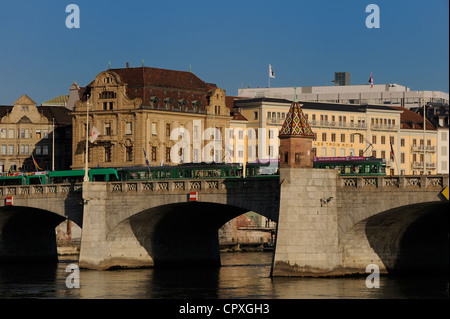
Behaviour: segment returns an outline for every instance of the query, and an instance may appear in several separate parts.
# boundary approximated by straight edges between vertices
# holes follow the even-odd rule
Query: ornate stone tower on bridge
[[[312,131],[304,115],[295,95],[294,100],[287,115],[279,135],[280,141],[280,153],[281,155],[280,168],[296,168],[313,167],[312,154],[312,141],[315,135]]]

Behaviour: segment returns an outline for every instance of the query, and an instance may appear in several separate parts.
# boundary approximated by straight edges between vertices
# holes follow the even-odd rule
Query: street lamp
[[[88,169],[88,150],[89,144],[88,146],[89,140],[88,142],[89,132],[89,99],[90,95],[88,93],[87,97],[86,106],[86,115],[87,113],[86,122],[86,137],[85,156],[85,169],[84,182],[89,182]]]

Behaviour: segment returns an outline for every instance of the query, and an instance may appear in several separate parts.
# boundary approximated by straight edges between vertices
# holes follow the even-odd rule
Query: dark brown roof
[[[37,108],[45,117],[49,119],[50,123],[54,118],[55,120],[55,124],[58,125],[71,125],[72,123],[72,118],[70,114],[71,111],[65,107],[57,106],[38,106]]]
[[[7,113],[11,112],[11,111],[13,107],[13,106],[0,105],[0,118],[4,117]]]
[[[118,74],[127,85],[126,93],[130,99],[138,98],[142,99],[142,106],[149,107],[155,103],[153,101],[156,96],[161,104],[166,99],[171,99],[175,105],[179,101],[186,101],[190,108],[194,100],[200,103],[200,109],[204,112],[205,106],[209,104],[209,93],[214,89],[218,87],[215,84],[207,83],[200,79],[192,72],[162,69],[147,67],[136,67],[134,68],[125,68],[109,69],[108,71]],[[81,100],[85,101],[87,92],[88,93],[93,83],[92,81],[87,87],[81,88],[80,92]]]
[[[171,70],[147,67],[136,67],[134,68],[124,68],[112,69],[108,70],[118,74],[122,77],[123,81],[127,83],[129,87],[140,87],[144,86],[148,87],[173,88],[206,93],[215,85],[206,83],[200,79],[194,74],[191,72]]]
[[[422,129],[423,131],[423,124],[424,120],[422,116],[410,110],[403,107],[397,107],[391,106],[391,108],[392,108],[403,111],[400,116],[401,122],[401,129]],[[431,124],[431,123],[427,118],[426,123],[426,130],[437,130],[435,126]]]

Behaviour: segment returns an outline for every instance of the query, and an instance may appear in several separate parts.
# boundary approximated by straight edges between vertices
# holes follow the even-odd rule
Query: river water
[[[270,278],[272,253],[264,252],[246,252],[244,253],[221,253],[222,265],[219,269],[131,269],[106,271],[80,270],[80,288],[67,288],[65,279],[72,273],[65,270],[68,265],[77,264],[77,256],[62,256],[57,264],[42,264],[0,265],[0,298],[81,299],[249,299],[449,299],[449,280],[440,276],[430,277],[417,276],[399,277],[380,277],[380,288],[366,288],[366,277],[349,278]]]

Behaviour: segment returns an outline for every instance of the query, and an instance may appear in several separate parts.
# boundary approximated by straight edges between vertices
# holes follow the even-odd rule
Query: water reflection
[[[222,253],[222,267],[202,269],[195,268],[173,269],[134,269],[107,271],[98,271],[82,269],[80,273],[81,289],[70,289],[66,287],[65,281],[68,275],[65,271],[67,264],[78,262],[73,257],[65,258],[57,264],[11,265],[0,265],[0,298],[25,298],[112,299],[116,298],[129,299],[151,298],[156,299],[234,299],[238,298],[249,299],[352,299],[443,298],[449,298],[449,287],[448,278],[415,276],[403,277],[381,277],[380,288],[367,289],[364,277],[354,278],[269,278],[272,253]]]

